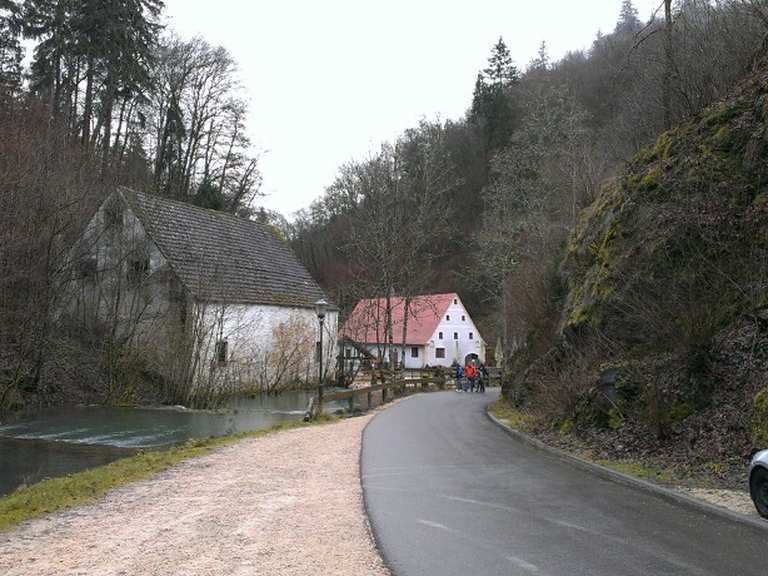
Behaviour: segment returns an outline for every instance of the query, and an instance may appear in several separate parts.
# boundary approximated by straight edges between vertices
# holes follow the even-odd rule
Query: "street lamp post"
[[[328,305],[327,301],[324,299],[320,299],[315,304],[315,309],[319,324],[319,338],[318,361],[319,370],[318,375],[318,404],[317,413],[322,415],[323,403],[323,340],[324,322]]]

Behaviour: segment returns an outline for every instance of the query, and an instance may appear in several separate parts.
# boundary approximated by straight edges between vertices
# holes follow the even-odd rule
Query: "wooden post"
[[[372,406],[372,393],[370,389],[370,387],[367,393],[367,410],[370,410]]]
[[[354,408],[354,394],[350,396],[348,400],[348,410],[350,414],[353,412]]]

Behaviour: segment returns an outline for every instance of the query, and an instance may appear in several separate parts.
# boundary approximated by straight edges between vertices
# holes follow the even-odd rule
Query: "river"
[[[132,454],[141,449],[157,449],[180,444],[192,438],[203,438],[267,428],[283,421],[301,418],[312,391],[290,391],[277,396],[258,396],[232,399],[224,409],[211,411],[163,408],[71,407],[49,409],[0,421],[0,494],[9,493],[20,485],[33,483],[45,478],[60,476],[107,463]],[[326,411],[332,411],[339,407],[331,403],[325,406]]]

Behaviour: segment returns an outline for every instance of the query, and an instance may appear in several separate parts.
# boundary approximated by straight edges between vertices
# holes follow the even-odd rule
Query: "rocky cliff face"
[[[731,452],[744,453],[758,442],[755,396],[768,384],[768,64],[735,89],[731,97],[707,109],[692,121],[660,135],[655,145],[639,154],[619,177],[605,185],[597,200],[585,211],[567,248],[562,270],[568,288],[560,322],[563,337],[547,361],[531,367],[525,381],[545,407],[555,385],[565,386],[555,418],[569,425],[612,430],[625,435],[623,446],[641,437],[654,436],[660,444],[716,461]],[[558,376],[552,379],[554,361]]]

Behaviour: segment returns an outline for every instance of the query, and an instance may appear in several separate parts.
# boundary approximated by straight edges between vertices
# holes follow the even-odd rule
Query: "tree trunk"
[[[664,66],[662,92],[664,119],[664,129],[669,130],[672,125],[671,94],[671,82],[673,67],[672,7],[672,0],[664,0],[665,14],[664,43]]]
[[[81,142],[84,148],[90,146],[92,113],[93,111],[93,94],[94,72],[94,58],[90,53],[87,61],[86,84],[86,88],[84,105],[83,120],[82,137]]]
[[[408,322],[408,318],[410,302],[410,297],[403,297],[404,313],[403,319],[402,338],[402,342],[401,353],[403,369],[405,369],[406,347],[406,341]]]

